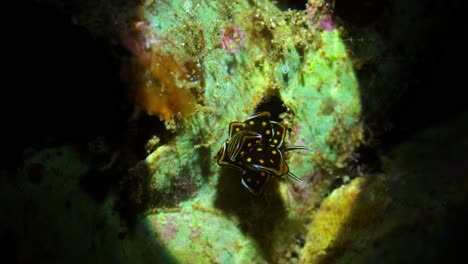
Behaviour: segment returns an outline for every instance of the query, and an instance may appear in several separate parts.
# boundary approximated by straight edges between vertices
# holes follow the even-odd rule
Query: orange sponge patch
[[[150,115],[158,115],[163,119],[167,121],[177,114],[187,115],[194,110],[195,102],[194,96],[188,87],[184,87],[184,84],[188,82],[188,78],[187,69],[182,65],[171,55],[162,54],[161,52],[154,52],[152,60],[149,69],[145,67],[140,67],[143,72],[139,74],[137,82],[139,87],[135,87],[135,97],[138,104]]]

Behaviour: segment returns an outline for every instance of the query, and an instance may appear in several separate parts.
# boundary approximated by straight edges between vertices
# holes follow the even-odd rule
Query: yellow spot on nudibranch
[[[270,130],[266,130],[265,133],[268,135],[270,135],[271,131]]]
[[[251,162],[252,158],[251,160],[251,157],[248,157],[247,160],[247,162]]]
[[[262,126],[266,126],[267,124],[264,120],[262,123]]]
[[[278,135],[282,134],[278,131],[275,133]]]
[[[252,145],[252,143],[248,143],[248,145],[246,146],[251,147]]]
[[[259,159],[259,161],[262,165],[264,162],[264,160],[263,159]]]
[[[246,126],[245,122],[244,124],[243,122],[242,127],[245,128]]]
[[[264,149],[260,148],[257,148],[257,151],[262,151]]]
[[[279,140],[275,139],[272,141],[276,144],[279,142],[277,141]]]
[[[240,128],[236,128],[235,131],[238,132],[240,131]]]
[[[242,173],[244,176],[246,174],[246,170],[243,170]]]
[[[276,150],[272,150],[272,154],[274,155],[278,153],[277,152]]]
[[[261,172],[260,174],[263,178],[264,176],[265,178],[266,174],[265,172]]]
[[[273,159],[270,159],[270,163],[274,163]]]
[[[254,121],[249,121],[249,125],[253,126],[255,124]]]
[[[246,182],[251,182],[252,180],[250,177],[246,179],[248,181]]]

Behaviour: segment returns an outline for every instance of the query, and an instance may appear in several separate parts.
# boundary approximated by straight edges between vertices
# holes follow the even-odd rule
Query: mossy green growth
[[[167,248],[181,261],[220,262],[232,263],[241,261],[258,263],[282,259],[286,261],[302,249],[295,241],[304,236],[305,223],[330,184],[333,172],[362,140],[358,86],[338,29],[322,29],[317,19],[326,14],[318,13],[324,1],[310,1],[316,8],[315,20],[305,11],[282,11],[270,1],[203,1],[178,0],[174,1],[146,1],[142,14],[132,26],[144,33],[151,48],[136,55],[143,61],[138,83],[147,89],[139,93],[144,110],[151,114],[158,113],[166,122],[166,127],[175,137],[156,148],[138,167],[145,166],[151,178],[150,190],[157,206],[150,209],[146,219]],[[310,151],[287,152],[286,158],[291,171],[301,178],[303,182],[293,182],[286,179],[274,179],[268,184],[264,196],[255,198],[242,187],[237,171],[221,170],[213,158],[222,142],[228,137],[229,122],[242,121],[257,111],[257,106],[273,97],[279,98],[286,109],[279,117],[289,129],[285,145],[292,146],[299,145],[309,147]],[[279,113],[281,104],[265,110]],[[164,203],[165,196],[173,202]],[[142,170],[133,169],[134,174]]]
[[[182,114],[167,122],[167,128],[175,133],[175,139],[151,152],[145,161],[153,178],[152,191],[162,198],[180,191],[169,187],[178,182],[189,182],[192,188],[184,187],[180,192],[192,191],[193,195],[166,208],[154,208],[147,217],[156,234],[182,263],[196,260],[201,262],[214,261],[230,263],[241,261],[260,263],[280,259],[288,262],[292,251],[301,252],[294,238],[303,236],[308,215],[320,200],[330,183],[330,174],[362,140],[358,86],[345,47],[341,41],[339,30],[325,31],[303,11],[281,11],[270,1],[156,1],[149,3],[145,9],[145,17],[157,39],[155,50],[168,54],[184,67],[180,72],[194,72],[187,79],[179,80],[171,89],[189,90],[195,95],[196,105],[191,114]],[[289,130],[285,144],[307,146],[313,150],[287,153],[287,161],[292,172],[304,180],[299,183],[274,178],[268,186],[263,197],[255,198],[242,187],[237,171],[221,170],[213,158],[222,142],[228,137],[229,122],[242,121],[255,112],[258,105],[274,96],[280,98],[287,110],[280,117]],[[276,205],[265,205],[267,199],[276,201]],[[274,112],[279,109],[262,109]],[[225,195],[233,196],[226,201]],[[267,210],[277,210],[273,214]],[[316,5],[324,4],[320,0]]]

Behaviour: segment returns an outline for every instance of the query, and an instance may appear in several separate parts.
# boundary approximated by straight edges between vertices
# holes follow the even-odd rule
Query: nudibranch
[[[299,181],[299,178],[291,172],[284,158],[283,152],[292,150],[309,149],[302,146],[286,147],[283,145],[287,128],[282,124],[278,122],[270,120],[271,116],[269,112],[261,112],[247,118],[244,122],[232,122],[229,126],[229,135],[228,139],[224,141],[216,155],[217,163],[221,166],[227,166],[240,170],[242,178],[241,182],[252,194],[257,195],[261,193],[270,178],[287,175],[293,179]]]

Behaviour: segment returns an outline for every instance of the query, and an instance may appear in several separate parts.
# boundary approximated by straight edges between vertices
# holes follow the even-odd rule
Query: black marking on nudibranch
[[[232,122],[229,126],[229,138],[224,141],[216,155],[217,163],[221,166],[226,166],[240,169],[242,178],[241,182],[249,191],[255,195],[260,194],[263,190],[269,179],[273,177],[279,177],[287,175],[295,180],[300,181],[298,177],[291,173],[287,164],[284,159],[283,152],[291,150],[307,150],[308,148],[302,146],[286,147],[283,146],[286,132],[286,127],[279,122],[271,121],[269,112],[261,112],[248,118],[243,122]]]

